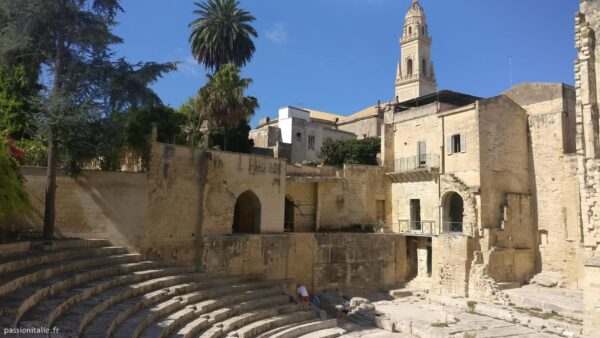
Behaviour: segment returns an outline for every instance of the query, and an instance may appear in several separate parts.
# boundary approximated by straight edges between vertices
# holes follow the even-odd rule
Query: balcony
[[[473,228],[471,224],[466,222],[443,222],[441,227],[434,221],[427,220],[415,221],[402,219],[398,220],[400,233],[409,236],[418,236],[429,237],[443,235],[456,235],[473,237]]]
[[[435,229],[435,221],[427,221],[425,220],[419,221],[399,220],[400,233],[408,235],[419,236],[432,236],[436,234]]]
[[[426,181],[436,180],[439,176],[440,156],[436,154],[425,154],[421,155],[401,158],[397,158],[394,163],[394,172],[387,174],[392,180],[395,183]]]

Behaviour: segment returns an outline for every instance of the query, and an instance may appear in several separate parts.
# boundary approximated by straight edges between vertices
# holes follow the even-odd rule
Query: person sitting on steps
[[[298,301],[301,307],[304,311],[308,311],[309,294],[305,286],[301,283],[297,284],[297,293]]]

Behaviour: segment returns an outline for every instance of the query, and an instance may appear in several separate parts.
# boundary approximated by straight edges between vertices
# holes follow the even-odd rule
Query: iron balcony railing
[[[440,156],[436,154],[423,154],[421,155],[413,156],[409,157],[399,158],[395,160],[395,172],[403,172],[415,170],[419,169],[440,168]]]
[[[399,220],[400,230],[401,233],[406,233],[422,235],[435,235],[435,221],[423,220],[419,221]]]
[[[435,236],[442,235],[456,235],[473,236],[474,232],[473,226],[467,222],[443,222],[440,227],[437,222],[428,220],[414,221],[400,219],[398,220],[399,226],[399,232],[404,234],[413,235]]]

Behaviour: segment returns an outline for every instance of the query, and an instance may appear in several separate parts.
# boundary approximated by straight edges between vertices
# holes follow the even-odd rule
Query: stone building
[[[432,41],[426,20],[425,11],[417,0],[413,0],[409,10],[406,15],[404,25],[402,37],[400,38],[401,52],[401,59],[397,67],[395,97],[397,101],[401,102],[434,93],[437,87],[433,62],[431,58],[431,49]]]
[[[463,297],[506,303],[502,290],[529,283],[583,290],[585,297],[584,329],[590,336],[600,331],[600,144],[596,56],[600,51],[594,36],[600,25],[600,0],[583,0],[577,17],[576,44],[580,55],[575,66],[576,88],[560,83],[523,83],[489,99],[447,90],[438,91],[430,55],[431,42],[422,6],[414,0],[408,11],[401,40],[402,58],[397,70],[396,101],[375,105],[348,117],[311,110],[288,107],[281,110],[277,120],[265,120],[251,134],[258,148],[272,149],[275,157],[202,150],[153,142],[149,173],[131,175],[86,173],[76,180],[59,178],[57,230],[62,233],[106,237],[160,260],[199,264],[207,272],[222,274],[263,274],[269,277],[303,280],[310,289],[382,288],[407,283],[426,289],[433,295]],[[346,165],[342,168],[293,166],[296,162],[314,158],[321,144],[327,138],[382,137],[381,166]],[[38,224],[43,210],[43,172],[31,169],[25,172],[35,211],[21,222]],[[376,229],[379,233],[349,233],[361,229]],[[127,213],[128,206],[136,207],[137,213]]]
[[[318,161],[317,155],[324,141],[328,139],[336,140],[345,139],[355,139],[357,135],[330,126],[327,119],[313,117],[316,114],[308,110],[291,107],[286,107],[279,110],[278,119],[274,120],[264,119],[256,129],[250,131],[249,137],[253,140],[255,148],[272,149],[274,157],[287,159],[291,163],[300,163],[304,161]]]
[[[596,0],[582,0],[580,4],[580,12],[576,16],[576,46],[579,52],[578,59],[575,64],[575,74],[577,95],[576,110],[576,143],[578,176],[580,189],[582,242],[584,259],[583,260],[585,273],[584,296],[585,309],[584,324],[584,332],[591,335],[600,332],[600,194],[600,138],[599,134],[600,126],[598,102],[598,77],[596,68],[598,63],[596,56],[600,51],[600,47],[597,43],[596,36],[600,30],[600,2]]]

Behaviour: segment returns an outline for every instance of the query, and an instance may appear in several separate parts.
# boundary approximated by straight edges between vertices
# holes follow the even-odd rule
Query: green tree
[[[247,121],[259,106],[256,98],[249,96],[245,96],[244,92],[253,81],[248,78],[240,78],[240,69],[231,64],[227,64],[213,75],[209,74],[207,84],[199,90],[198,97],[198,102],[202,114],[209,122],[209,131],[214,124],[223,131],[224,137],[223,150],[228,150],[228,133],[231,128],[237,128],[241,121]]]
[[[130,98],[121,91],[128,90],[134,85],[127,81],[118,81],[113,70],[119,71],[119,67],[128,69],[122,61],[116,65],[110,61],[112,55],[111,46],[123,41],[110,31],[116,24],[115,15],[122,10],[118,0],[0,0],[0,15],[5,19],[0,22],[0,54],[5,59],[17,59],[21,56],[35,54],[33,58],[43,65],[49,81],[44,89],[43,108],[39,119],[48,147],[48,182],[46,190],[44,222],[44,238],[52,239],[54,230],[56,183],[56,172],[60,153],[65,168],[74,172],[85,159],[94,154],[98,139],[98,122],[110,115],[122,101]],[[117,83],[124,84],[120,88]]]
[[[209,0],[205,3],[195,3],[198,8],[194,12],[198,17],[189,24],[192,29],[189,39],[192,49],[192,53],[197,60],[206,67],[216,72],[225,64],[233,64],[242,68],[252,57],[255,51],[255,47],[252,37],[257,37],[257,31],[250,25],[256,19],[247,11],[239,8],[239,2],[235,0]]]
[[[182,128],[182,132],[186,135],[188,145],[195,146],[201,145],[206,142],[202,137],[203,133],[202,126],[206,120],[202,114],[200,107],[199,101],[197,96],[187,98],[189,99],[181,105],[177,110],[178,113],[185,117],[186,121]]]
[[[0,65],[0,132],[7,134],[16,139],[29,138],[36,133],[35,116],[36,109],[35,104],[40,87],[37,83],[37,74],[39,70],[35,64],[26,64],[21,63],[13,65]]]
[[[254,141],[249,138],[250,127],[247,120],[240,120],[238,126],[235,128],[230,129],[227,135],[227,150],[229,151],[241,153],[250,153],[254,146]],[[211,133],[211,143],[213,146],[217,146],[224,150],[225,146],[225,136],[222,130],[220,128]]]
[[[165,106],[146,108],[133,111],[129,117],[125,128],[126,141],[129,147],[137,154],[141,156],[144,168],[148,169],[150,145],[149,136],[151,133],[152,125],[157,125],[158,136],[158,141],[168,143],[173,143],[180,144],[186,142],[180,128],[185,122],[186,117],[178,113],[172,108]]]
[[[367,138],[366,139],[358,140],[353,139],[349,140],[333,140],[329,139],[324,142],[318,155],[324,164],[339,167],[341,167],[345,164],[353,164],[374,165],[378,165],[377,155],[380,151],[381,143],[379,138]]]
[[[22,212],[26,210],[29,205],[29,201],[28,196],[23,187],[22,181],[20,177],[18,165],[15,159],[12,157],[6,140],[0,138],[0,222],[8,215]]]

